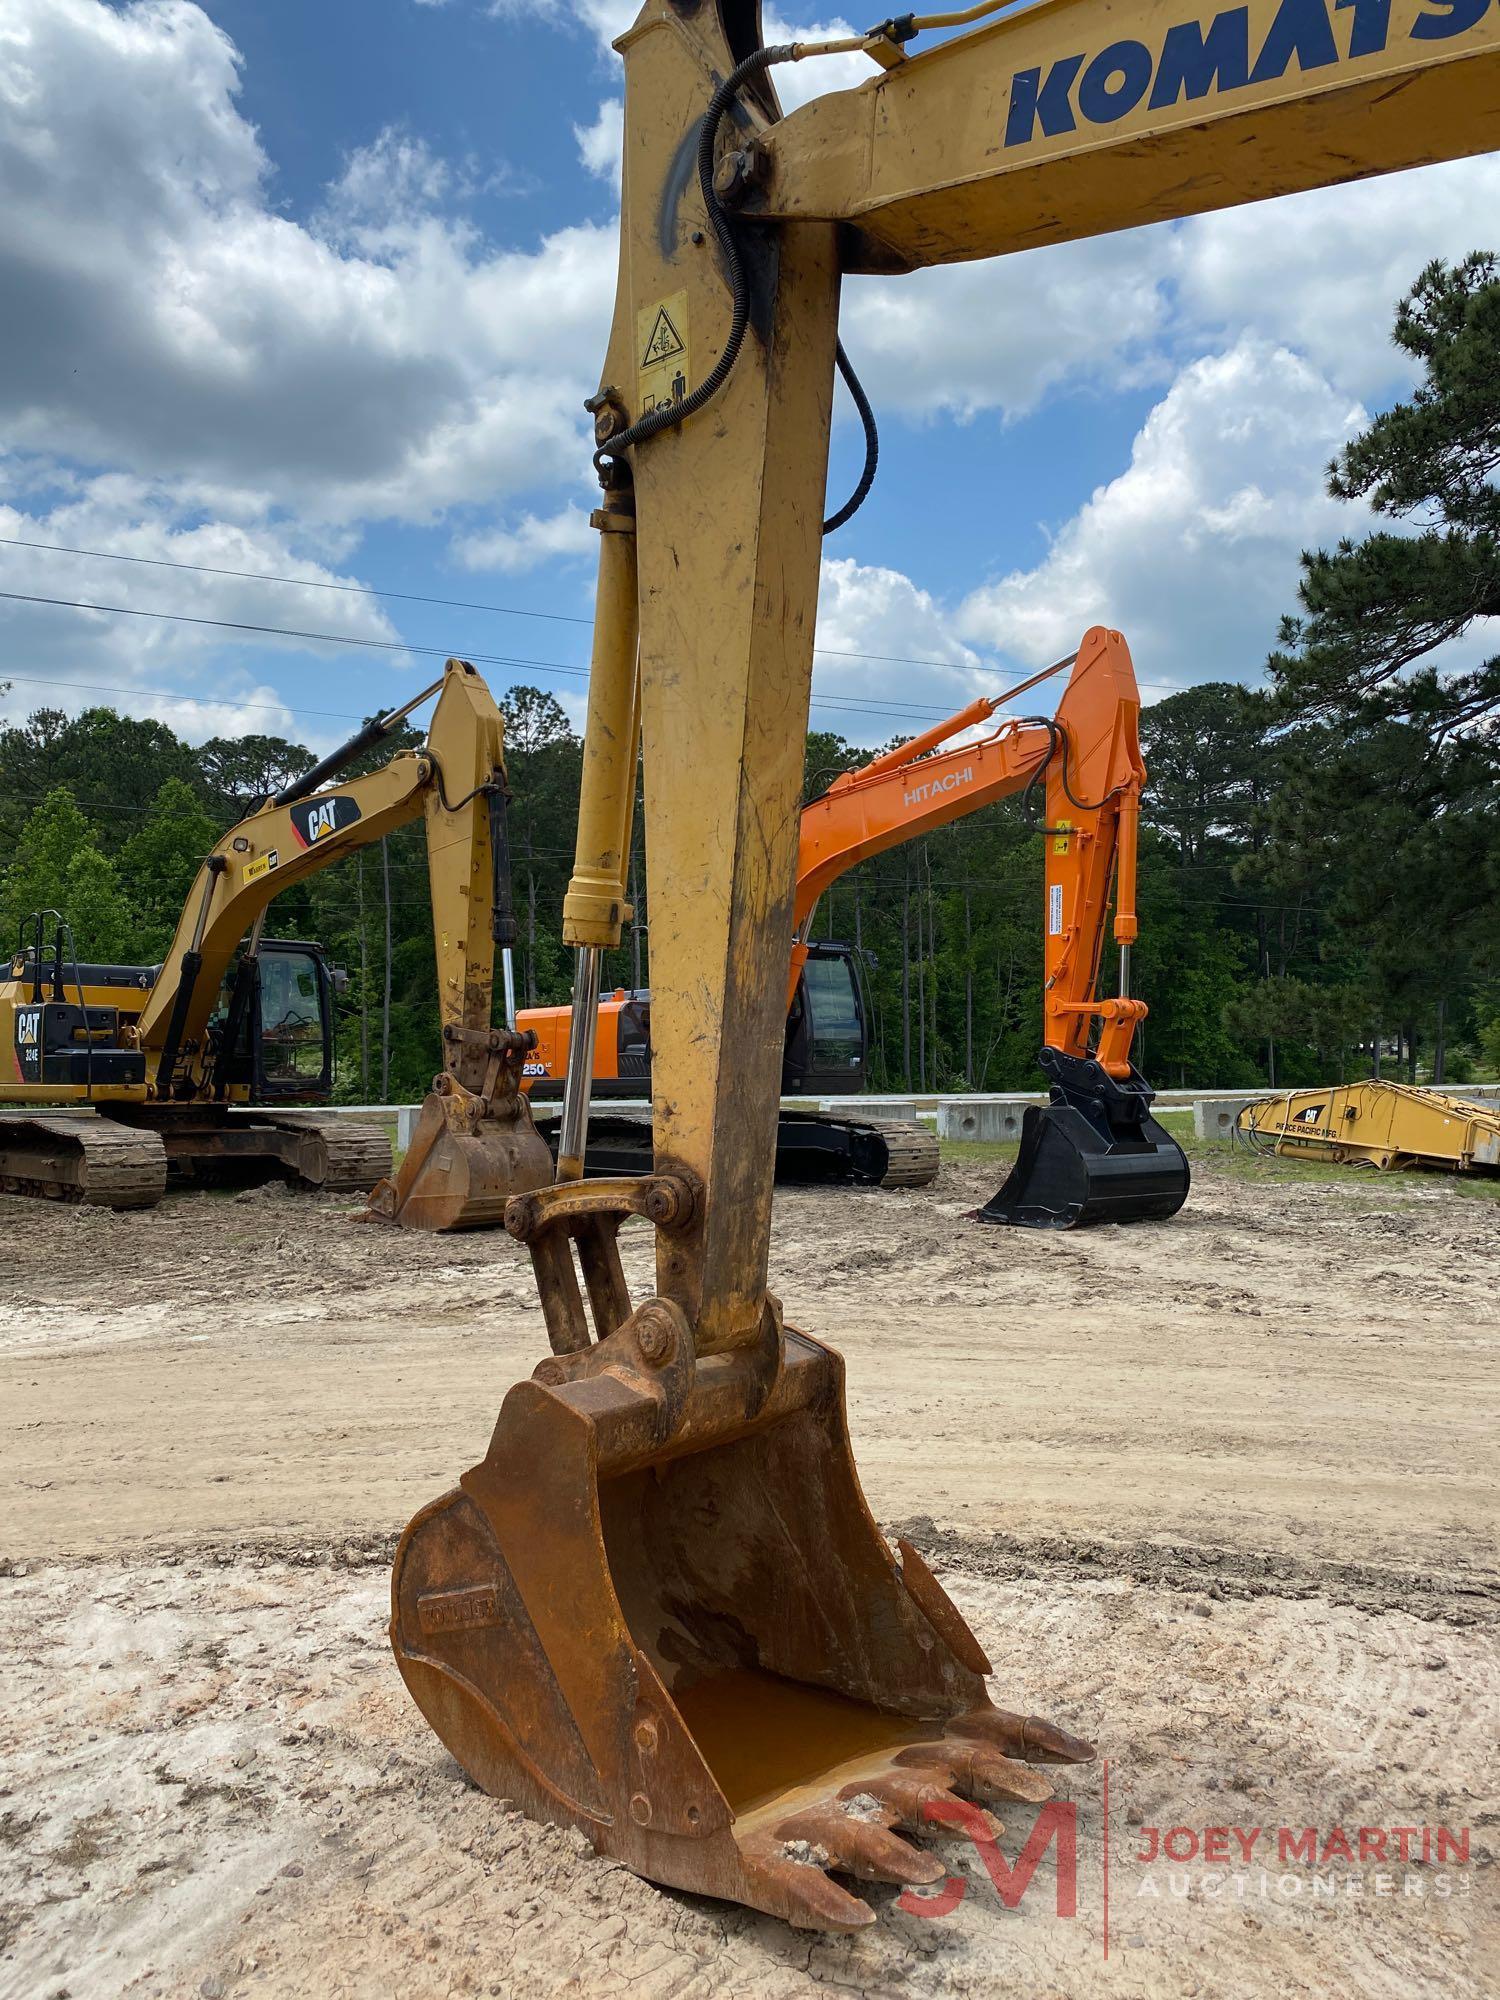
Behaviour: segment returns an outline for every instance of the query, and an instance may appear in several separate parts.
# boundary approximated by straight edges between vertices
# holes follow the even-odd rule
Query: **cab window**
[[[319,1079],[324,1067],[324,1026],[316,962],[310,953],[267,953],[260,962],[259,992],[261,1071],[266,1082]]]
[[[811,1018],[812,1068],[817,1071],[857,1068],[861,1060],[862,1042],[860,1018],[848,959],[840,957],[808,958],[804,970],[805,989]]]

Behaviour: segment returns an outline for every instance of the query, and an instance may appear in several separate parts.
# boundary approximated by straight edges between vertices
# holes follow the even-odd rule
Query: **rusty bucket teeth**
[[[913,1832],[940,1834],[944,1828],[964,1825],[976,1813],[986,1838],[997,1839],[1004,1830],[1003,1823],[990,1812],[972,1806],[948,1785],[946,1764],[942,1769],[896,1769],[846,1787],[839,1798],[854,1807],[869,1799],[886,1810],[887,1822]]]
[[[948,1736],[974,1738],[992,1744],[1007,1755],[1032,1763],[1082,1764],[1094,1760],[1096,1747],[1041,1717],[1020,1715],[996,1708],[977,1709],[954,1719],[947,1727]]]
[[[764,1851],[743,1851],[746,1885],[754,1905],[780,1917],[798,1929],[857,1931],[876,1923],[876,1914],[863,1899],[848,1892],[825,1872],[825,1859],[815,1850],[802,1851],[794,1846],[787,1853],[781,1843],[768,1844]]]
[[[941,1737],[895,1749],[845,1782],[831,1798],[801,1797],[793,1805],[766,1805],[737,1836],[746,1873],[758,1896],[771,1895],[776,1911],[801,1927],[852,1929],[871,1921],[867,1905],[828,1879],[834,1875],[911,1887],[932,1885],[943,1879],[947,1869],[938,1855],[893,1830],[932,1838],[997,1839],[1005,1828],[985,1804],[1008,1800],[1038,1805],[1053,1796],[1053,1786],[1042,1772],[994,1747],[996,1741],[1026,1742],[1035,1755],[1069,1745],[1073,1759],[1092,1754],[1089,1746],[1050,1725],[981,1709],[948,1721]]]
[[[806,1848],[823,1857],[822,1866],[863,1879],[908,1885],[932,1883],[945,1873],[940,1862],[891,1831],[882,1809],[876,1804],[873,1815],[867,1815],[857,1799],[827,1801],[797,1812],[775,1824],[769,1837],[796,1851]]]
[[[1040,1772],[983,1746],[949,1738],[935,1746],[916,1746],[898,1753],[896,1763],[917,1770],[925,1780],[954,1788],[965,1795],[985,1803],[1019,1801],[1041,1804],[1053,1796],[1053,1786]]]

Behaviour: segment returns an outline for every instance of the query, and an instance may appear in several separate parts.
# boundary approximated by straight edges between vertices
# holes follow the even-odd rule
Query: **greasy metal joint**
[[[546,1229],[593,1217],[611,1216],[622,1222],[631,1215],[641,1216],[664,1228],[681,1229],[691,1224],[702,1188],[686,1169],[673,1174],[606,1179],[560,1184],[513,1197],[507,1204],[505,1227],[519,1242],[530,1243]]]
[[[737,205],[769,181],[772,163],[770,153],[756,135],[750,135],[738,146],[724,153],[716,164],[714,175],[714,190],[720,201],[728,205]]]
[[[535,1046],[536,1037],[533,1030],[518,1032],[505,1029],[467,1027],[455,1021],[444,1024],[442,1035],[445,1042],[493,1053],[521,1053]]]
[[[627,414],[619,390],[607,384],[595,395],[585,399],[584,407],[594,418],[594,434],[596,446],[602,446],[627,423]]]
[[[678,1325],[677,1308],[662,1301],[633,1313],[617,1245],[619,1227],[632,1215],[646,1217],[663,1229],[680,1230],[691,1224],[702,1191],[691,1175],[571,1181],[513,1197],[506,1205],[505,1226],[530,1251],[553,1354],[579,1357],[631,1325],[637,1358],[649,1369],[693,1351],[684,1320]]]
[[[650,1363],[658,1364],[665,1360],[672,1350],[676,1337],[676,1326],[669,1312],[657,1303],[653,1302],[643,1307],[635,1317],[635,1335],[643,1358]]]

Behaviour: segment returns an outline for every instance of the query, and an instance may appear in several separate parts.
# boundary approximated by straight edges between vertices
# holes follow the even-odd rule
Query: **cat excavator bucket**
[[[1154,1094],[1136,1069],[1120,1080],[1106,1071],[1096,1059],[1070,1057],[1049,1047],[1039,1059],[1051,1082],[1051,1103],[1025,1110],[1019,1154],[1008,1177],[975,1217],[980,1221],[1041,1228],[1069,1228],[1103,1222],[1122,1223],[1168,1219],[1183,1206],[1190,1188],[1190,1168],[1181,1147],[1149,1112]]]
[[[526,1033],[493,1029],[476,1031],[484,1038],[488,1058],[480,1088],[470,1091],[451,1070],[439,1074],[421,1106],[410,1144],[398,1168],[374,1187],[361,1219],[438,1232],[501,1226],[510,1195],[545,1185],[551,1179],[552,1161],[545,1142],[533,1125],[527,1100],[518,1090],[521,1065],[535,1038]]]
[[[427,1719],[474,1782],[535,1816],[578,1826],[598,1849],[658,1883],[742,1902],[801,1926],[851,1931],[875,1920],[853,1883],[928,1884],[944,1877],[943,1861],[901,1835],[950,1823],[991,1838],[1001,1826],[985,1808],[1043,1802],[1053,1789],[1037,1765],[1088,1760],[1092,1747],[1051,1724],[995,1708],[985,1691],[990,1662],[920,1555],[906,1542],[893,1558],[859,1490],[845,1423],[842,1365],[832,1350],[784,1326],[769,1298],[756,1344],[701,1356],[680,1306],[659,1296],[631,1311],[614,1239],[627,1215],[645,1213],[671,1242],[691,1232],[696,1192],[687,1174],[559,1186],[511,1201],[506,1227],[531,1248],[556,1353],[507,1394],[486,1456],[408,1526],[395,1559],[391,1635],[401,1674]],[[592,1338],[570,1254],[578,1251],[597,1337]]]

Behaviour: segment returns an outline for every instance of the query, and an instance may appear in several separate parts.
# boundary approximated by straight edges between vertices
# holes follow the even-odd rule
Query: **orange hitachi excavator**
[[[1051,1105],[1028,1110],[1017,1168],[980,1214],[983,1220],[1057,1227],[1097,1220],[1157,1219],[1175,1213],[1187,1195],[1188,1167],[1180,1148],[1149,1114],[1152,1092],[1130,1062],[1131,1041],[1148,1008],[1128,993],[1130,953],[1135,937],[1136,838],[1143,768],[1138,741],[1139,694],[1128,647],[1120,633],[1095,627],[1070,657],[1012,691],[1006,702],[1071,666],[1071,675],[1054,717],[1001,720],[984,735],[1002,703],[986,697],[835,781],[802,809],[782,1077],[783,1095],[855,1093],[866,1083],[869,1016],[857,955],[845,944],[810,940],[813,918],[827,888],[856,864],[1008,796],[1045,792],[1043,1067],[1051,1087]],[[938,1170],[937,1141],[920,1123],[782,1109],[778,1131],[777,1178],[918,1186]],[[595,1093],[600,1097],[648,1096],[650,1089],[650,992],[619,990],[600,1007],[594,1057]],[[516,1024],[538,1038],[526,1064],[534,1100],[557,1095],[567,1068],[570,1009],[524,1010]],[[650,1149],[649,1125],[616,1114],[590,1121],[590,1172],[644,1172]],[[1118,996],[1097,992],[1112,891],[1121,976]]]

